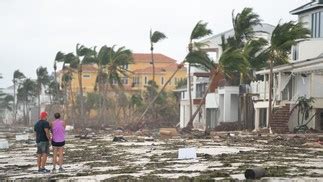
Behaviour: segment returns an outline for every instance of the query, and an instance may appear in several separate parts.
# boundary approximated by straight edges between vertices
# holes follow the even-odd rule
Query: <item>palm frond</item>
[[[162,40],[167,38],[165,34],[161,32],[157,31],[154,31],[152,34],[150,29],[150,40],[152,43],[156,43]]]
[[[300,39],[304,39],[309,38],[310,34],[310,31],[306,28],[305,28],[303,23],[299,22],[300,23],[293,22],[295,21],[291,21],[283,24],[278,24],[275,28],[272,34],[271,41],[271,46],[269,47],[270,51],[270,55],[273,60],[276,66],[277,65],[287,63],[289,58],[288,55],[291,51],[291,47],[296,44]]]
[[[191,66],[194,66],[200,68],[204,70],[209,70],[209,71],[215,68],[215,63],[211,60],[206,52],[202,50],[195,50],[197,51],[193,51],[189,52],[185,58],[185,60],[188,64],[189,62]]]
[[[201,19],[195,26],[193,29],[192,33],[191,31],[190,39],[191,41],[194,40],[202,38],[213,33],[212,32],[211,30],[207,28],[208,23],[203,23],[203,22]]]
[[[21,72],[19,70],[15,70],[13,76],[14,81],[16,79],[21,79],[25,78],[25,75]]]

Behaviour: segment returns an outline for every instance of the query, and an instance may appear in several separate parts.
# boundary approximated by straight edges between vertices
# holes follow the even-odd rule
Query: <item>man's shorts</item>
[[[37,143],[37,154],[49,154],[49,142],[48,141],[46,142],[41,142]]]
[[[55,147],[63,147],[65,145],[65,141],[61,142],[56,142],[52,141],[52,146]]]

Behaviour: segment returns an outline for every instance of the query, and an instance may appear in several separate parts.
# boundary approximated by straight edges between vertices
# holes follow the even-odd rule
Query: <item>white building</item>
[[[310,29],[312,38],[304,40],[300,40],[298,44],[292,47],[291,60],[289,64],[274,67],[273,72],[274,73],[273,80],[273,106],[277,110],[273,115],[273,123],[269,123],[271,128],[274,132],[282,132],[291,131],[298,125],[297,120],[297,112],[291,110],[300,96],[311,97],[315,98],[313,114],[315,111],[317,114],[313,120],[308,125],[309,128],[323,130],[323,45],[323,0],[317,0],[309,3],[296,9],[291,11],[291,14],[298,15],[299,21],[303,22],[306,27]],[[269,74],[269,69],[257,72],[258,75],[262,75],[264,79],[260,81],[252,83],[251,85],[253,93],[257,93],[259,95],[254,98],[255,106],[255,127],[256,129],[269,126],[268,119],[268,100],[269,86],[268,82]],[[277,117],[283,115],[286,117]]]
[[[238,121],[239,91],[239,86],[229,86],[222,82],[223,77],[221,74],[212,84],[214,88],[211,87],[211,90],[206,97],[205,102],[202,108],[197,116],[193,122],[194,128],[202,129],[209,128],[213,128],[217,126],[221,123],[230,122],[234,122]],[[194,68],[191,72],[192,80],[192,85],[191,92],[192,90],[193,109],[192,114],[195,112],[199,104],[202,100],[203,94],[210,80],[209,79],[210,73]],[[234,35],[234,30],[232,29],[227,31],[213,36],[200,42],[206,43],[208,45],[206,49],[210,54],[210,56],[213,56],[215,63],[218,63],[220,57],[223,51],[221,46],[222,42],[221,36],[224,36],[226,38],[230,37]],[[189,113],[189,100],[187,87],[186,89],[179,90],[182,94],[181,93],[180,112],[180,127],[182,128],[186,126],[190,118]],[[257,26],[253,28],[257,32],[255,37],[262,38],[268,40],[271,36],[274,26],[268,24],[264,24],[261,26]]]

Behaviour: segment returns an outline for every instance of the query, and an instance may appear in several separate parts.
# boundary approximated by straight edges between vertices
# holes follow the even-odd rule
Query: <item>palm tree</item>
[[[28,78],[23,81],[22,85],[17,91],[17,98],[18,102],[22,102],[23,104],[23,112],[25,124],[28,124],[29,122],[29,111],[28,113],[31,104],[34,103],[34,99],[37,95],[38,94],[37,87],[37,83],[34,81]]]
[[[229,43],[231,47],[239,48],[243,47],[246,41],[251,40],[253,39],[256,32],[254,31],[254,27],[258,25],[262,26],[261,25],[261,21],[258,14],[254,13],[252,8],[244,8],[241,13],[239,13],[235,16],[233,10],[232,13],[232,21],[234,33],[234,36],[228,39],[228,43]]]
[[[115,82],[121,88],[123,89],[122,78],[128,77],[129,71],[126,65],[131,64],[133,60],[132,53],[129,49],[122,47],[116,49],[116,46],[109,47],[105,45],[101,47],[99,53],[94,50],[93,58],[88,58],[86,62],[95,62],[98,66],[98,70],[97,79],[98,89],[101,97],[100,108],[100,120],[104,120],[105,115],[102,111],[106,110],[106,100],[105,95],[106,97],[107,87],[109,86],[115,90]]]
[[[37,87],[38,103],[38,113],[42,112],[41,111],[40,100],[40,96],[42,91],[42,87],[49,84],[49,77],[48,72],[46,67],[39,67],[39,69],[38,67],[36,71],[37,77]]]
[[[61,83],[62,83],[61,86],[64,90],[65,95],[64,93],[65,114],[66,112],[68,117],[69,115],[69,102],[71,99],[72,107],[74,108],[74,103],[73,92],[71,84],[73,77],[73,72],[76,68],[77,69],[79,61],[76,56],[72,53],[65,54],[61,52],[59,52],[56,54],[55,61],[58,62],[62,62],[63,64],[63,73]],[[72,117],[72,112],[70,117]],[[72,109],[73,112],[75,110],[73,109]]]
[[[209,72],[211,73],[211,77],[208,85],[207,88],[204,93],[201,101],[198,107],[194,113],[190,118],[186,127],[184,128],[187,130],[191,130],[193,127],[193,122],[195,118],[200,110],[206,98],[207,94],[210,90],[211,87],[210,86],[213,82],[217,74],[219,73],[218,66],[211,60],[206,52],[202,50],[194,50],[187,55],[185,59],[191,66],[194,66]]]
[[[262,38],[256,39],[255,36],[256,31],[254,31],[254,26],[261,26],[261,21],[258,14],[254,13],[252,8],[244,8],[241,13],[234,15],[234,10],[232,13],[232,21],[234,33],[233,37],[228,37],[226,41],[223,35],[222,38],[222,47],[223,53],[221,56],[220,61],[222,72],[225,72],[226,80],[230,81],[234,85],[242,83],[244,78],[249,77],[248,73],[256,68],[259,69],[260,65],[257,63],[261,63],[261,60],[265,60],[258,54],[263,50],[265,45],[267,45],[267,41]]]
[[[82,74],[82,65],[85,63],[79,58],[83,57],[83,59],[85,59],[93,54],[93,52],[91,49],[79,44],[77,44],[76,47],[76,57],[77,62],[76,62],[78,73],[79,88],[80,104],[80,117],[83,124],[84,122],[84,100],[83,95],[84,97],[83,91]]]
[[[270,62],[269,85],[269,126],[270,126],[272,119],[272,99],[273,77],[273,65],[279,65],[283,64],[288,63],[289,57],[290,52],[293,45],[297,44],[297,40],[309,38],[310,34],[310,31],[306,28],[305,28],[303,23],[299,22],[300,23],[293,22],[295,21],[291,21],[283,24],[278,24],[275,28],[272,34],[270,41],[270,45],[265,51],[265,52],[268,56],[268,58]]]
[[[200,39],[213,33],[212,32],[212,31],[206,27],[208,23],[204,23],[201,21],[199,21],[195,26],[192,31],[191,33],[188,47],[189,53],[193,52],[193,48],[195,47],[200,48],[201,46],[200,44],[195,42],[198,39]],[[188,89],[190,106],[189,111],[190,119],[192,116],[192,105],[191,82],[191,65],[189,61],[188,70]]]
[[[154,31],[153,34],[151,29],[150,32],[150,41],[151,49],[150,47],[151,53],[152,64],[153,70],[153,79],[152,79],[155,83],[155,68],[154,57],[153,53],[154,47],[154,43],[156,43],[166,38],[167,38],[164,33],[158,31]]]
[[[18,83],[18,88],[19,88],[22,81],[25,77],[25,75],[21,72],[19,70],[15,70],[13,75],[13,79],[14,93],[13,109],[14,115],[14,123],[16,122],[17,116],[17,98],[16,100],[17,96],[16,95],[17,85]]]

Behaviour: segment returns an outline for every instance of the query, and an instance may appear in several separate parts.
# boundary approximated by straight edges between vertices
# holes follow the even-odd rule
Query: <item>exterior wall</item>
[[[227,87],[222,87],[218,89],[219,99],[219,106],[220,106],[219,110],[220,114],[219,119],[219,123],[224,122],[234,122],[238,121],[238,108],[239,96],[238,98],[239,92],[239,87],[233,87],[225,86]]]
[[[94,92],[95,82],[96,82],[97,72],[89,72],[86,71],[82,72],[82,78],[83,92],[85,93]],[[79,83],[78,74],[76,71],[72,76],[72,90],[74,93],[78,93],[79,91]],[[88,76],[90,77],[87,77]]]
[[[300,42],[295,46],[293,46],[292,50],[292,54],[295,54],[295,51],[299,52],[297,53],[296,54],[298,54],[298,59],[292,61],[299,61],[314,58],[318,57],[322,52],[323,48],[323,38],[313,38],[311,39]]]

